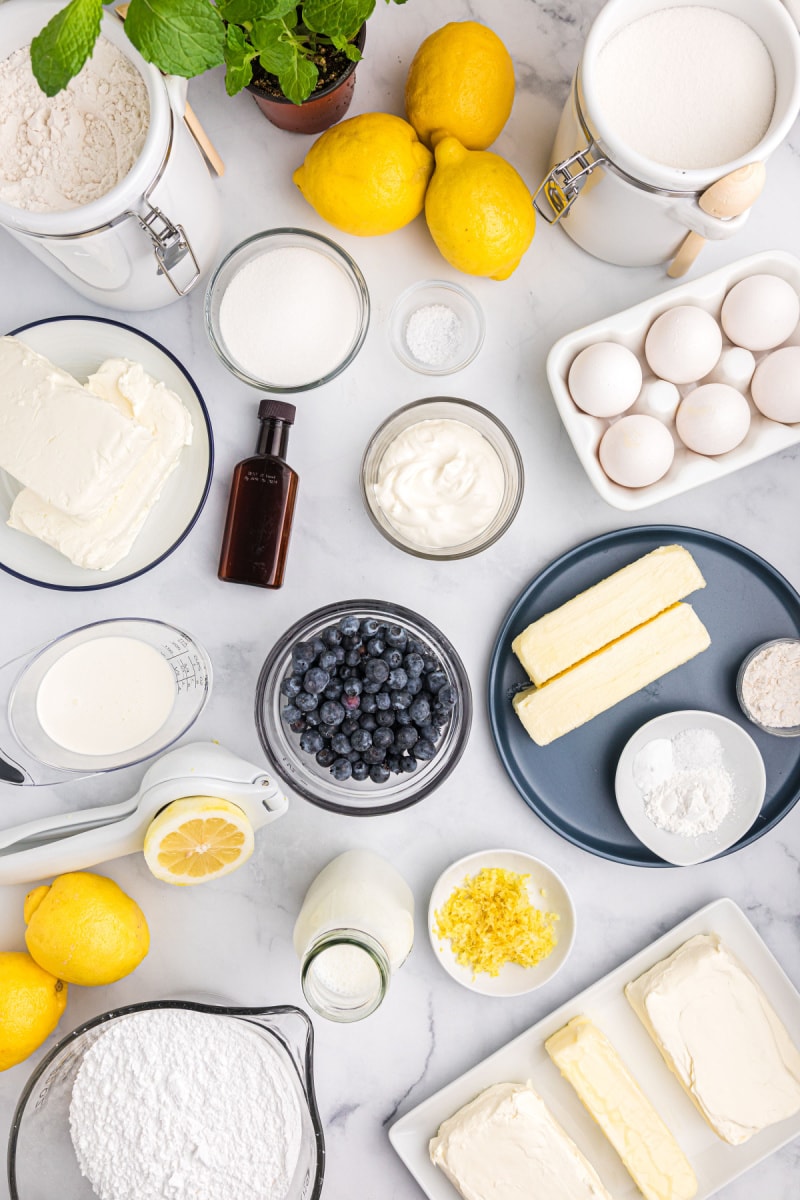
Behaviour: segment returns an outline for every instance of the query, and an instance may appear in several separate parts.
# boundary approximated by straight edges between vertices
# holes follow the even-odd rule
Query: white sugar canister
[[[105,10],[100,31],[133,65],[146,85],[149,103],[149,124],[143,148],[129,173],[107,193],[81,206],[60,212],[32,212],[0,201],[0,226],[88,299],[115,308],[141,310],[157,308],[175,301],[192,289],[214,263],[222,224],[219,198],[203,158],[184,121],[187,81],[163,75],[140,55],[125,36],[123,24],[112,12]],[[8,0],[0,6],[0,61],[27,44],[63,6],[62,0]]]
[[[701,194],[713,183],[746,164],[764,162],[787,135],[800,110],[800,33],[780,0],[609,0],[590,29],[559,125],[551,157],[553,166],[535,195],[538,213],[550,224],[557,222],[576,243],[598,258],[622,265],[649,265],[671,259],[690,230],[709,240],[730,237],[742,227],[748,212],[724,220],[708,214],[697,204]],[[711,14],[739,19],[760,38],[772,62],[775,92],[771,118],[761,139],[737,158],[704,166],[667,166],[631,147],[604,108],[599,63],[601,53],[615,37],[642,19],[676,8],[712,10]],[[632,57],[628,68],[618,69],[617,87],[625,90],[642,65]],[[684,85],[676,57],[675,84],[658,101],[668,107]],[[741,77],[736,83],[746,90],[749,80]]]

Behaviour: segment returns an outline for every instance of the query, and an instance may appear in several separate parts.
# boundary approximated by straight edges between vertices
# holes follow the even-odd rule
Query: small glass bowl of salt
[[[800,737],[800,638],[781,637],[760,644],[749,653],[741,664],[736,681],[736,694],[743,713],[760,730],[777,736],[788,737]]]
[[[473,361],[481,348],[485,333],[485,322],[482,308],[472,294],[457,284],[441,280],[430,280],[414,284],[399,296],[392,309],[389,321],[389,337],[393,350],[406,366],[426,375],[444,375],[459,371]]]

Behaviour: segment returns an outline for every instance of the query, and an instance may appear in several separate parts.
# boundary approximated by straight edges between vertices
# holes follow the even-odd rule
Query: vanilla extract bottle
[[[260,431],[255,455],[240,462],[234,469],[218,573],[220,580],[278,589],[283,583],[299,476],[285,461],[290,429],[295,420],[296,408],[290,404],[264,398],[259,406]]]

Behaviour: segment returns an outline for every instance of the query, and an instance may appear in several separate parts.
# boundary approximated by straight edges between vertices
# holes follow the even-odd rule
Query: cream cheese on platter
[[[760,987],[714,933],[694,936],[668,958],[659,963],[625,988],[626,996],[667,1063],[706,1120],[722,1139],[735,1146],[745,1142],[759,1131],[800,1111],[800,1054]]]
[[[149,443],[143,455],[131,470],[118,481],[118,489],[102,512],[89,519],[74,518],[29,488],[20,492],[13,503],[8,524],[47,543],[80,567],[102,570],[111,569],[128,554],[149,513],[157,501],[167,479],[177,465],[183,446],[192,443],[192,422],[187,409],[175,393],[146,373],[141,365],[124,359],[109,359],[89,378],[86,388],[105,403],[106,408],[118,411],[134,431],[142,430],[149,434]]]
[[[505,477],[502,462],[489,441],[464,421],[446,418],[420,421],[401,432],[392,441],[381,458],[374,487],[375,499],[391,525],[408,541],[421,548],[438,549],[465,544],[481,534],[492,522],[500,509],[505,492]]]
[[[550,1200],[611,1200],[610,1195],[590,1164],[552,1116],[541,1098],[531,1085],[506,1082],[492,1085],[444,1122],[429,1146],[431,1161],[444,1172],[465,1200]]]

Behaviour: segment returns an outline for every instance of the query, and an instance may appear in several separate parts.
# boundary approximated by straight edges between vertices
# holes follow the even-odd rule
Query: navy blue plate
[[[788,813],[800,797],[800,740],[765,734],[745,718],[736,700],[735,681],[740,662],[757,645],[776,636],[800,637],[800,595],[775,568],[745,547],[715,534],[696,529],[667,525],[635,527],[608,533],[580,545],[553,562],[528,585],[511,608],[500,629],[490,660],[488,695],[490,722],[497,750],[511,780],[531,809],[556,832],[584,850],[620,863],[639,866],[670,866],[639,842],[622,819],[615,801],[614,778],[617,761],[628,739],[644,722],[669,711],[691,708],[715,711],[740,723],[757,743],[766,767],[767,787],[763,809],[750,830],[725,853],[732,853],[762,837]],[[538,747],[525,732],[512,707],[511,697],[530,682],[511,649],[512,639],[532,621],[656,547],[678,543],[691,551],[708,585],[687,598],[710,633],[711,647],[688,663],[546,747]]]

